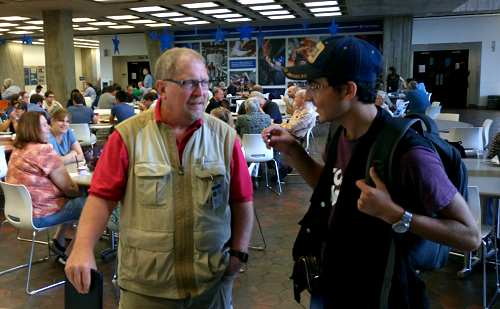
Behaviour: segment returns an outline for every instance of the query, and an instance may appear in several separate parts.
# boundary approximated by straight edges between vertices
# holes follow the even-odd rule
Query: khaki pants
[[[234,277],[223,277],[219,283],[201,295],[194,298],[177,300],[146,296],[122,289],[121,290],[119,309],[171,309],[232,309],[232,289]]]

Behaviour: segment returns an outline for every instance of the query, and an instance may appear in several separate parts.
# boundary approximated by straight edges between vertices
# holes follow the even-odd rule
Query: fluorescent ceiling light
[[[199,20],[197,21],[191,21],[185,22],[185,24],[190,25],[206,24],[207,24],[211,23],[209,21]]]
[[[201,3],[197,3],[183,4],[181,5],[187,8],[193,9],[202,8],[215,7],[219,6],[219,5],[213,2],[199,2]]]
[[[14,40],[10,42],[21,44],[24,42],[20,40]]]
[[[112,22],[91,22],[93,23],[88,23],[89,25],[98,26],[108,26],[117,25],[116,23]]]
[[[126,20],[137,19],[140,17],[133,15],[118,15],[114,16],[106,16],[106,18],[114,20]]]
[[[28,20],[31,18],[16,16],[10,16],[6,17],[0,17],[0,20],[11,21],[17,21]]]
[[[242,15],[237,13],[232,13],[234,14],[227,14],[213,15],[213,17],[219,19],[232,18],[236,18],[243,17]]]
[[[114,26],[108,26],[108,28],[115,29],[130,29],[135,28],[134,26],[130,25],[118,25]]]
[[[277,20],[278,19],[288,19],[295,18],[295,16],[293,15],[277,15],[275,16],[268,16],[269,19]]]
[[[166,12],[164,13],[159,13],[151,14],[152,16],[159,17],[169,17],[184,16],[184,14],[177,12]]]
[[[19,26],[19,24],[9,23],[0,23],[0,27],[8,27],[15,26]]]
[[[100,42],[99,40],[83,39],[78,38],[74,38],[74,41],[85,42],[95,43],[99,44]],[[41,40],[43,40],[42,38]]]
[[[33,45],[44,45],[44,43],[42,42],[32,42]]]
[[[41,20],[36,20],[34,21],[25,21],[25,23],[36,25],[43,25],[44,22]]]
[[[20,27],[16,27],[16,29],[27,30],[38,30],[43,29],[43,27],[37,26],[18,26]]]
[[[231,10],[227,9],[223,8],[225,9],[216,9],[202,10],[198,11],[203,14],[209,14],[207,15],[214,14],[231,13]]]
[[[343,14],[340,12],[329,12],[327,13],[317,13],[313,15],[316,17],[321,17],[336,16],[340,16]]]
[[[319,1],[317,2],[306,2],[303,4],[307,7],[311,7],[326,6],[333,6],[338,5],[338,1]]]
[[[99,30],[99,28],[93,27],[78,27],[80,28],[76,28],[73,30],[84,31],[90,31]]]
[[[139,20],[134,20],[128,21],[129,23],[136,24],[147,24],[154,23],[157,21],[153,20],[146,19],[143,19]]]
[[[0,32],[8,31],[11,29],[0,28]]]
[[[72,21],[76,23],[81,22],[92,22],[96,21],[96,19],[90,18],[80,17],[82,18],[73,18]]]
[[[262,15],[268,16],[271,15],[280,15],[289,14],[291,13],[287,10],[280,10],[276,11],[264,11],[258,12]]]
[[[251,6],[250,9],[259,11],[262,10],[275,10],[284,8],[280,5],[263,5],[261,6]]]
[[[257,4],[272,3],[275,1],[273,0],[237,0],[240,4],[247,5]]]
[[[152,12],[165,11],[166,9],[166,8],[159,6],[148,6],[144,7],[139,7],[131,8],[129,9],[138,12]]]
[[[336,12],[340,11],[340,9],[337,5],[337,7],[328,7],[316,8],[312,8],[309,10],[313,13],[330,12]]]
[[[73,24],[73,28],[77,28],[81,26],[78,24]]]
[[[31,34],[35,32],[32,31],[11,31],[7,33],[11,34]]]
[[[194,21],[198,20],[198,18],[192,17],[177,17],[175,18],[171,18],[170,20],[178,22],[190,21]]]
[[[243,17],[245,18],[239,18],[229,19],[225,19],[226,22],[238,22],[251,21],[251,19],[249,18]]]
[[[168,27],[172,25],[168,23],[155,23],[153,24],[146,24],[147,27]]]

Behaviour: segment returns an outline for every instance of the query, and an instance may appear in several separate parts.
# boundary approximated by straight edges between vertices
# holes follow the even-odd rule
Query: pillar
[[[25,85],[24,80],[24,72],[23,51],[23,47],[21,44],[11,43],[5,43],[0,45],[0,59],[2,59],[0,66],[0,86],[2,86],[4,79],[9,78],[13,79],[13,84],[19,86],[23,90]]]
[[[412,77],[412,65],[413,61],[412,40],[413,17],[409,16],[399,16],[395,17],[384,17],[384,32],[383,51],[385,67],[384,70],[384,78],[387,74],[388,68],[392,66],[395,67],[397,73],[405,79],[411,77]]]
[[[150,64],[151,72],[152,75],[155,76],[155,65],[157,61],[161,54],[160,49],[160,44],[159,40],[152,40],[148,34],[148,32],[144,33],[146,45],[147,50]]]

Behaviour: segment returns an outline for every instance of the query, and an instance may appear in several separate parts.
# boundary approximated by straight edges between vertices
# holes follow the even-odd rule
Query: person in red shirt
[[[225,125],[204,113],[204,108],[208,95],[208,76],[205,63],[201,55],[192,50],[183,48],[173,48],[164,53],[157,62],[156,77],[160,97],[154,110],[145,112],[120,126],[127,127],[137,119],[142,120],[154,113],[155,126],[166,127],[174,133],[181,169],[175,172],[184,175],[181,158],[191,155],[183,152],[189,141],[196,138],[198,130],[209,135],[215,133],[204,122],[214,123],[225,132],[229,132]],[[128,152],[125,142],[131,139],[130,133],[125,137],[118,126],[114,133],[110,136],[94,173],[87,203],[81,217],[74,248],[65,269],[68,278],[80,293],[87,293],[90,285],[90,268],[97,269],[93,249],[108,220],[110,214],[119,201],[124,199],[128,179],[135,179],[134,170],[129,168],[130,159],[137,157],[137,148],[133,154]],[[248,257],[246,253],[252,229],[253,219],[253,195],[251,181],[239,140],[235,137],[230,162],[229,204],[231,215],[230,229],[231,237],[228,243],[230,250],[226,252],[229,262],[221,281],[200,295],[192,296],[187,292],[187,298],[180,297],[173,299],[149,296],[136,291],[125,291],[121,293],[120,306],[133,308],[140,298],[141,305],[156,308],[175,307],[188,301],[201,307],[231,308],[231,298],[232,280]],[[177,190],[174,194],[174,199],[183,197],[181,190]],[[126,201],[122,207],[122,219],[127,205]],[[174,161],[171,167],[173,171],[178,167]],[[155,286],[156,290],[169,288]],[[168,147],[173,144],[165,143],[162,147]],[[185,291],[177,287],[180,295]]]

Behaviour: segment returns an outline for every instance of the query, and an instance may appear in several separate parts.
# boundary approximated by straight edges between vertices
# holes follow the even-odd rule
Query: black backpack
[[[446,173],[451,181],[463,197],[467,200],[467,171],[465,165],[462,161],[460,153],[455,147],[440,137],[436,123],[426,115],[420,114],[411,114],[403,118],[393,118],[387,121],[370,150],[366,166],[366,181],[372,183],[369,173],[369,167],[374,166],[378,175],[384,182],[389,190],[396,188],[393,165],[398,144],[409,130],[414,130],[426,139],[432,146],[441,159]],[[407,246],[408,262],[413,269],[422,271],[439,269],[445,266],[449,253],[449,247],[432,241],[421,238]],[[395,237],[392,238],[381,297],[381,308],[385,308],[387,304],[395,265],[396,246]]]

